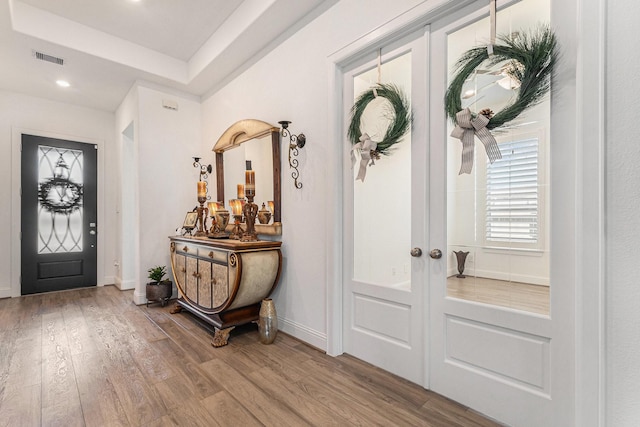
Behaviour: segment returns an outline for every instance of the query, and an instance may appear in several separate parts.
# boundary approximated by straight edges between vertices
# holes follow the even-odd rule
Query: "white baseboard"
[[[118,289],[123,290],[128,290],[135,289],[136,284],[134,280],[128,280],[124,281],[120,278],[119,277],[115,277],[113,282]]]
[[[133,296],[133,300],[134,304],[139,305],[143,305],[147,303],[146,294],[145,290],[141,293],[139,293],[136,289]]]
[[[529,275],[513,274],[505,272],[500,272],[485,270],[477,270],[469,269],[465,270],[465,274],[469,276],[498,280],[508,281],[531,284],[543,286],[549,286],[549,279],[544,277]],[[450,272],[448,277],[457,274],[457,270],[456,272]]]
[[[115,277],[113,276],[104,276],[102,282],[98,284],[98,286],[111,285],[113,285],[115,282]]]
[[[327,337],[325,333],[322,333],[308,327],[287,319],[283,319],[279,318],[278,321],[280,330],[302,341],[323,351],[326,351],[327,345]]]
[[[500,280],[524,283],[532,284],[537,285],[549,286],[549,282],[548,278],[530,275],[514,274],[502,272],[489,271],[485,270],[475,270],[475,276],[493,279]]]
[[[10,288],[6,288],[4,289],[0,289],[0,298],[7,298],[12,297],[12,289]]]

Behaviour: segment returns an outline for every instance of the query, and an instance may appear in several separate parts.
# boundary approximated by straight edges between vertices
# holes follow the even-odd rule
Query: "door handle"
[[[419,257],[422,255],[422,251],[421,248],[415,247],[410,252],[411,256],[414,257]]]
[[[440,259],[442,256],[442,251],[439,249],[434,249],[430,251],[429,256],[433,259]]]

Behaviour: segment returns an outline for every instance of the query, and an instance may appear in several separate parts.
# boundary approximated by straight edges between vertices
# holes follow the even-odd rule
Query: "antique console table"
[[[183,308],[213,326],[215,330],[212,345],[218,347],[226,345],[231,331],[236,326],[258,320],[261,300],[268,297],[278,284],[282,262],[280,247],[282,242],[272,241],[241,242],[236,240],[170,236],[171,265],[179,296],[171,313],[180,312]]]

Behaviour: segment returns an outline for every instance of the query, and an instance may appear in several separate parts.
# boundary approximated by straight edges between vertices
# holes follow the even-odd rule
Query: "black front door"
[[[97,285],[97,145],[22,134],[22,166],[21,183],[22,187],[21,220],[21,294],[29,294]]]

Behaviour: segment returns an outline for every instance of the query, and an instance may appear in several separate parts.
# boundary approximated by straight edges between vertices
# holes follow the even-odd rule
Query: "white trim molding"
[[[576,425],[600,427],[606,425],[605,364],[605,228],[604,224],[605,196],[605,92],[606,0],[575,0],[577,4],[577,62],[576,67],[577,123],[576,130],[578,143],[577,164],[577,194],[576,249],[577,253],[576,292]]]

